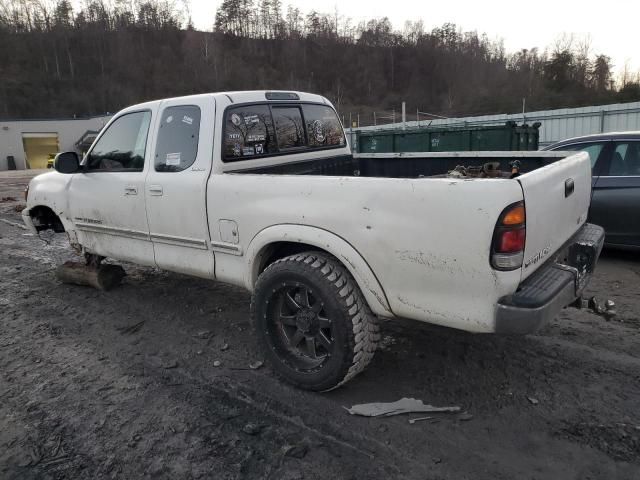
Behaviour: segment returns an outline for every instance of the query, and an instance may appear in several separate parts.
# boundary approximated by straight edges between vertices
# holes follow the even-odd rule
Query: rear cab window
[[[322,104],[292,103],[283,104],[275,103],[262,103],[229,107],[225,112],[224,127],[223,162],[238,161],[310,150],[346,147],[346,141],[341,124],[334,110],[329,106]]]
[[[269,106],[265,105],[249,105],[227,109],[225,118],[223,158],[227,161],[235,161],[264,156],[277,152],[273,123]]]
[[[305,147],[307,142],[306,141],[304,127],[300,107],[273,107],[272,111],[275,123],[278,149],[280,151],[292,148]]]
[[[309,139],[309,147],[314,148],[345,146],[346,142],[341,124],[333,109],[323,105],[305,104],[302,107]]]

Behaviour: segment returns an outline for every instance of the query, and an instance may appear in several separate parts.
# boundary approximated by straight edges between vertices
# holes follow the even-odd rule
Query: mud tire
[[[251,301],[251,315],[264,356],[278,375],[297,387],[314,391],[325,391],[334,389],[343,385],[365,369],[374,356],[380,336],[377,320],[370,310],[359,288],[351,275],[336,258],[324,253],[311,251],[297,254],[281,259],[268,266],[258,278]],[[331,319],[331,333],[332,347],[323,365],[319,368],[306,370],[293,367],[276,347],[278,340],[274,331],[277,321],[273,312],[273,303],[279,288],[293,283],[313,289],[314,295],[321,299]]]

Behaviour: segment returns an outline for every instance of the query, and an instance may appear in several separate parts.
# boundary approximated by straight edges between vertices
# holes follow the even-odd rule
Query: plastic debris
[[[588,308],[594,313],[603,317],[608,321],[615,317],[617,313],[615,307],[615,302],[609,299],[603,302],[593,295],[588,301]]]
[[[395,402],[385,403],[374,403],[354,405],[349,409],[345,408],[350,414],[371,417],[401,415],[399,414],[428,412],[456,412],[460,411],[460,407],[456,406],[438,407],[430,405],[426,405],[420,400],[409,398],[403,398]]]
[[[249,367],[250,369],[255,370],[256,370],[262,367],[263,366],[263,362],[261,361],[257,361],[255,362],[250,364]]]
[[[409,419],[409,424],[415,424],[416,422],[428,420],[434,418],[432,417],[429,416],[425,417],[419,417],[411,419]]]

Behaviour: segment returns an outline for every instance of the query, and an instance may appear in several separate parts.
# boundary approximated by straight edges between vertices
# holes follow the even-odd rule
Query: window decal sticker
[[[166,165],[180,165],[181,159],[181,154],[182,153],[179,152],[175,153],[167,153],[166,156]]]
[[[313,134],[317,142],[320,143],[324,142],[324,141],[326,137],[324,130],[324,126],[321,120],[315,120],[312,125],[313,130]]]

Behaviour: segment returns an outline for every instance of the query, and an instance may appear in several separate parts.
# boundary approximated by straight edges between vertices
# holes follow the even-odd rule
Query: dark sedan
[[[585,151],[591,156],[592,174],[592,199],[588,221],[604,227],[606,234],[606,245],[610,246],[632,248],[640,248],[640,132],[623,132],[592,135],[568,139],[546,147],[542,150]]]

